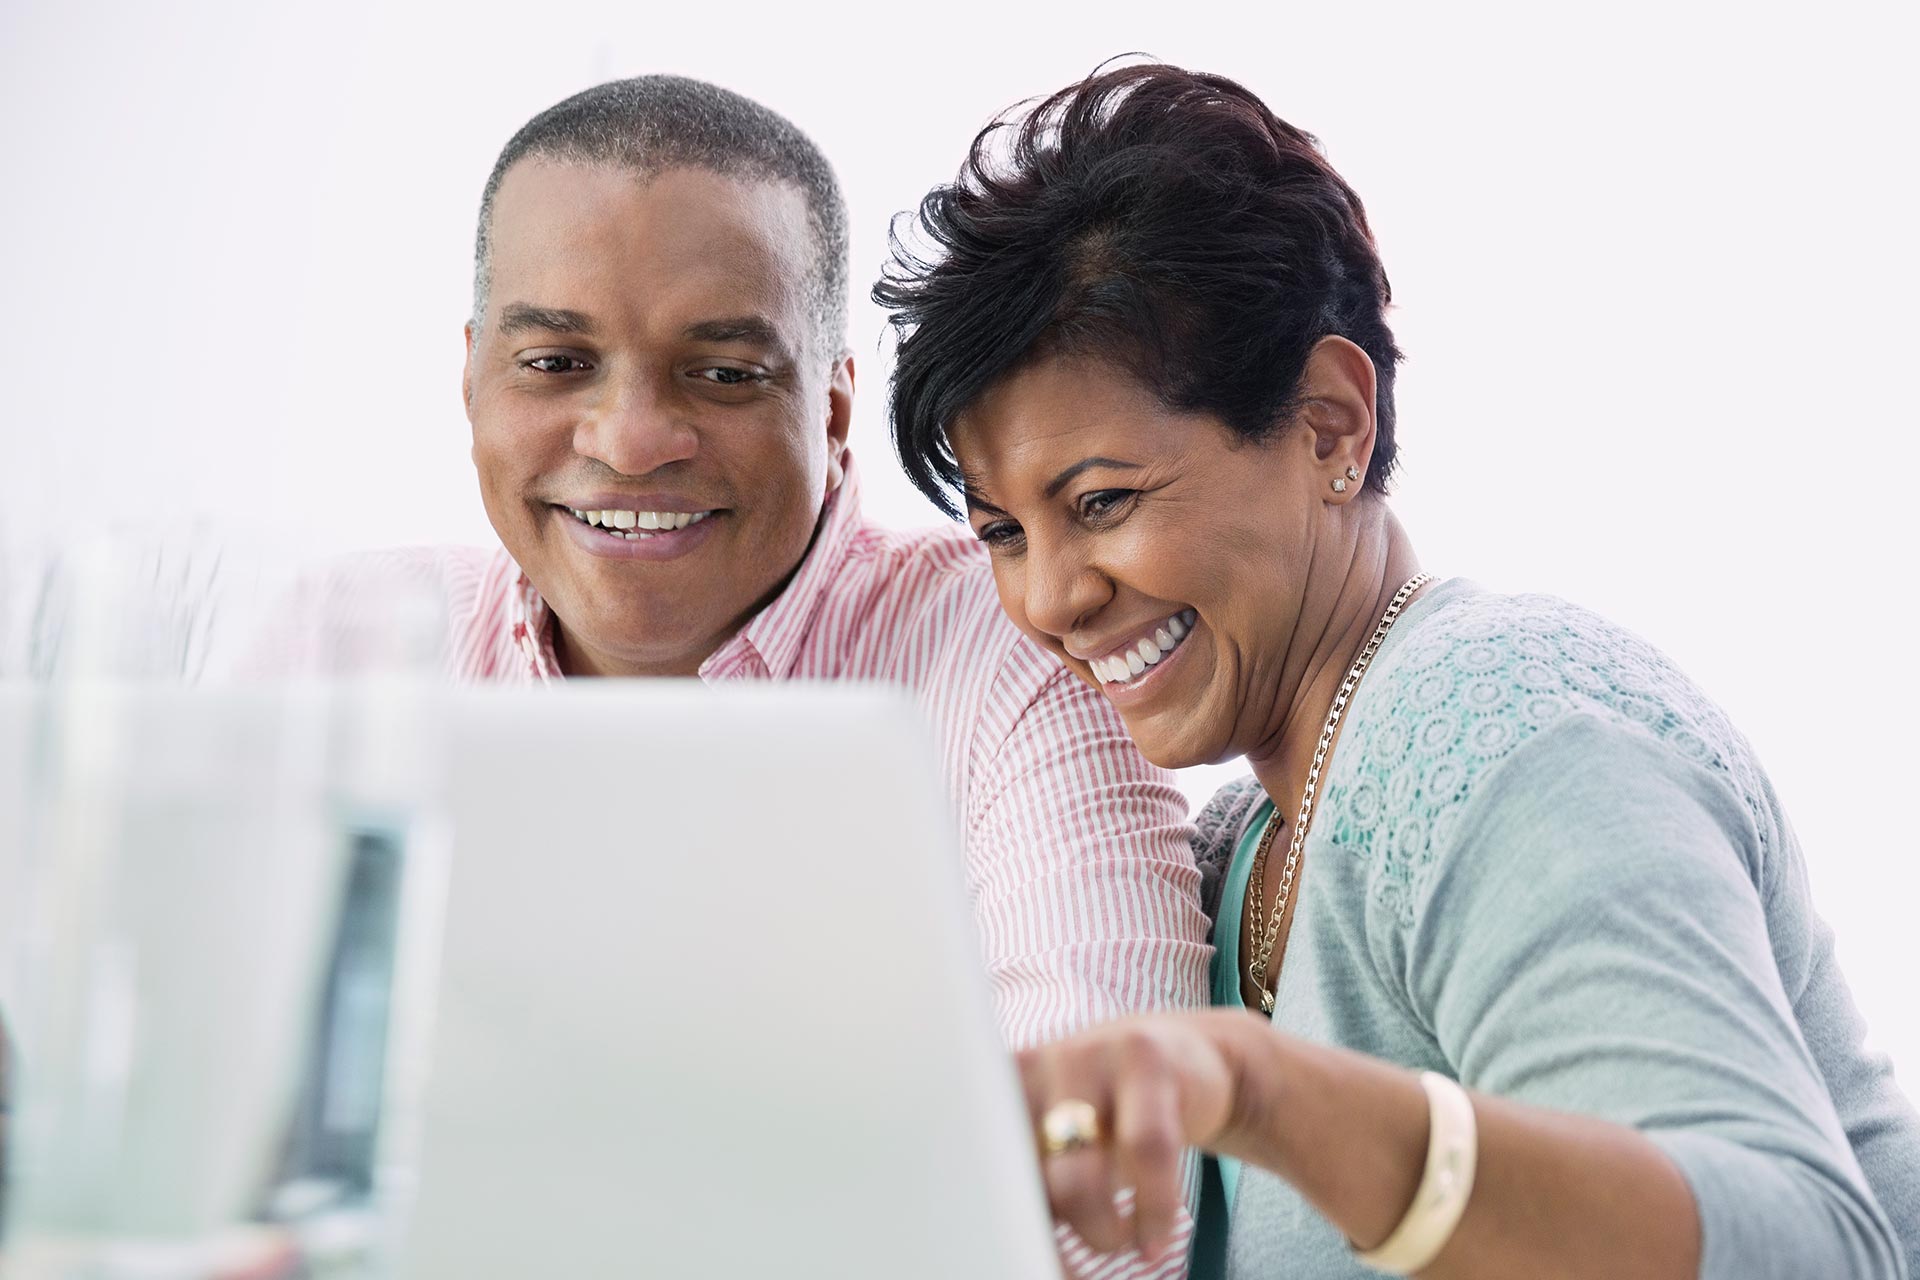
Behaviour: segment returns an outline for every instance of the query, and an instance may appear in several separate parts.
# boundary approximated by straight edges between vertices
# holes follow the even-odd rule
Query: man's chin
[[[554,614],[554,649],[566,674],[626,677],[672,677],[697,675],[701,665],[724,641],[724,635],[714,639],[716,630],[687,619],[670,618],[664,626],[659,615],[649,619],[627,613],[611,617],[586,611],[587,622],[581,626],[568,621],[583,616],[550,601]]]

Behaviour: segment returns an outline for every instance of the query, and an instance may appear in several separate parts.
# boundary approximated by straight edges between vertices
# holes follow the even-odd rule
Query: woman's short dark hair
[[[909,478],[950,515],[962,479],[946,433],[957,417],[995,383],[1039,356],[1092,355],[1116,361],[1176,411],[1211,413],[1243,439],[1263,441],[1292,418],[1299,381],[1315,343],[1331,334],[1347,338],[1369,354],[1377,373],[1377,439],[1365,485],[1385,494],[1395,461],[1393,384],[1398,352],[1384,316],[1392,296],[1359,197],[1325,160],[1314,137],[1280,120],[1250,91],[1230,79],[1165,65],[1133,65],[1102,71],[1055,94],[1018,119],[1010,112],[978,134],[954,184],[933,189],[918,206],[917,229],[931,245],[912,249],[895,222],[891,261],[873,290],[873,300],[890,309],[899,344],[891,391],[894,441]]]

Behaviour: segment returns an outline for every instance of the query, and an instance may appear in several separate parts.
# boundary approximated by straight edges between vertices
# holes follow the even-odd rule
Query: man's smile
[[[640,538],[656,531],[670,531],[685,528],[714,514],[710,509],[694,512],[615,509],[586,510],[567,508],[575,518],[593,527],[598,527],[630,539]]]
[[[605,558],[659,561],[675,559],[702,545],[727,511],[720,508],[690,510],[661,508],[607,507],[582,508],[553,503],[550,508],[576,546],[592,555]]]

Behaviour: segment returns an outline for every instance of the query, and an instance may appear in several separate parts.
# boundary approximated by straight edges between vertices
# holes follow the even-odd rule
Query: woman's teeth
[[[1189,634],[1198,616],[1193,609],[1186,609],[1166,620],[1148,637],[1143,637],[1130,648],[1089,662],[1090,669],[1101,684],[1124,683],[1139,677],[1151,666],[1155,665],[1180,645]]]
[[[610,534],[632,540],[654,536],[658,533],[683,529],[708,517],[712,512],[672,512],[617,510],[585,510],[569,508],[570,513],[577,519],[593,527],[601,528]]]

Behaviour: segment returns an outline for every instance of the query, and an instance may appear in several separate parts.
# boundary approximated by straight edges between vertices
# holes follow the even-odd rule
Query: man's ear
[[[1314,465],[1329,476],[1329,492],[1347,493],[1349,472],[1365,477],[1376,440],[1376,372],[1369,355],[1345,337],[1329,336],[1317,341],[1306,363],[1299,385],[1300,419],[1312,431]]]
[[[828,404],[825,422],[827,434],[828,456],[827,491],[831,493],[840,487],[845,477],[844,457],[850,430],[855,378],[854,362],[851,355],[843,355],[833,369],[828,389]]]
[[[475,338],[473,325],[470,321],[462,328],[465,344],[465,353],[461,383],[463,405],[470,411],[472,392],[474,349]]]

